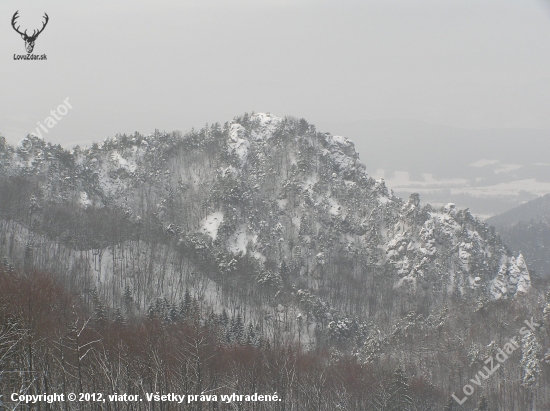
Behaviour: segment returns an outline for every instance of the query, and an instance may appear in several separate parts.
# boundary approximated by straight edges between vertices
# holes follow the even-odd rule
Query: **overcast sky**
[[[47,140],[65,145],[87,144],[121,132],[188,129],[214,122],[225,122],[245,112],[270,112],[276,116],[294,115],[339,135],[336,124],[353,124],[376,119],[410,119],[465,128],[550,128],[550,1],[542,0],[274,0],[74,1],[1,1],[0,6],[0,131],[13,144],[28,133],[68,96],[73,108],[46,136]],[[24,42],[9,24],[15,11],[19,10],[21,28],[39,28],[44,11],[51,17],[48,26],[36,41],[34,54],[47,54],[47,61],[13,61],[13,54],[25,54]]]

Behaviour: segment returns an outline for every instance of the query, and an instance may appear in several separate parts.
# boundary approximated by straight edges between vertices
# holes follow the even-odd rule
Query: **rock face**
[[[191,247],[212,263],[220,273],[229,275],[244,268],[238,264],[246,261],[251,281],[274,288],[287,286],[319,293],[334,305],[346,299],[358,299],[352,311],[360,314],[369,312],[395,293],[412,296],[408,304],[442,305],[447,298],[505,299],[529,292],[530,278],[523,256],[511,257],[492,228],[450,203],[440,209],[421,205],[417,193],[405,201],[394,196],[382,180],[375,180],[366,173],[352,142],[347,138],[318,132],[304,120],[283,119],[260,113],[240,117],[222,126],[215,124],[185,135],[165,133],[122,135],[84,149],[65,150],[36,139],[27,153],[0,142],[0,174],[5,179],[17,176],[34,182],[33,201],[37,210],[46,204],[68,205],[84,210],[115,208],[121,210],[142,232],[147,224],[150,239],[156,231],[178,246]],[[51,237],[68,238],[69,232],[59,232]],[[78,243],[77,249],[94,248],[87,243]]]
[[[520,254],[517,258],[511,257],[508,261],[505,259],[497,276],[491,283],[491,293],[495,299],[505,298],[508,296],[514,296],[518,294],[525,293],[530,289],[531,283],[528,270],[526,264],[522,255]]]

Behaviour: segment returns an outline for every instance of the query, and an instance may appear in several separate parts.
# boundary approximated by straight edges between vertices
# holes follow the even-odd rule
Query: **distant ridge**
[[[515,253],[522,253],[529,263],[529,270],[531,274],[541,278],[550,278],[550,194],[537,198],[502,214],[489,218],[486,222],[498,228],[501,240]]]
[[[486,220],[487,224],[500,228],[509,227],[520,222],[539,221],[550,221],[550,194],[537,198],[522,205],[514,208],[506,212],[490,218]]]

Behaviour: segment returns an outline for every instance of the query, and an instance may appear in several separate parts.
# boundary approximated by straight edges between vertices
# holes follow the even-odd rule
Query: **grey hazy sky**
[[[14,144],[48,116],[48,112],[68,97],[74,107],[45,138],[64,145],[85,144],[122,132],[188,129],[214,122],[224,122],[245,112],[264,111],[280,116],[291,115],[303,118],[338,135],[334,125],[379,119],[406,118],[466,128],[550,128],[550,4],[548,0],[238,0],[113,1],[97,0],[91,2],[3,0],[0,4],[0,132]],[[34,53],[48,55],[48,61],[13,61],[13,53],[24,54],[24,42],[9,25],[14,11],[20,10],[22,28],[39,27],[43,11],[50,15],[49,25],[37,40]]]

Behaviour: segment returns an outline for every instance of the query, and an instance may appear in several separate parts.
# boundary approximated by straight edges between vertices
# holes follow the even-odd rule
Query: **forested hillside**
[[[187,134],[165,133],[121,135],[86,148],[64,149],[31,137],[28,152],[0,141],[0,250],[7,282],[11,274],[27,278],[34,272],[50,273],[66,294],[77,300],[82,313],[76,316],[63,308],[66,324],[91,318],[89,323],[102,343],[91,348],[89,375],[113,353],[100,354],[108,335],[117,335],[120,348],[150,327],[166,337],[166,346],[178,345],[183,327],[191,333],[206,333],[221,359],[239,357],[241,349],[279,361],[313,362],[331,382],[339,366],[359,367],[351,380],[334,379],[332,403],[322,401],[321,388],[312,394],[292,394],[287,406],[305,404],[304,409],[334,409],[337,400],[342,409],[390,410],[387,401],[396,379],[426,402],[412,409],[440,410],[454,391],[463,398],[462,387],[482,369],[484,360],[513,337],[519,338],[519,347],[498,372],[483,382],[461,409],[473,409],[483,394],[493,409],[531,410],[532,405],[545,406],[550,402],[547,380],[549,365],[546,283],[532,284],[527,263],[521,254],[511,255],[493,228],[450,203],[441,209],[421,205],[417,193],[405,200],[395,197],[383,181],[368,176],[350,139],[319,132],[304,120],[272,117],[268,114],[245,115],[223,125],[213,124]],[[10,328],[19,310],[15,301],[5,307],[5,333],[22,329]],[[155,361],[159,371],[169,366],[156,357],[139,360],[119,354],[120,364],[130,367],[133,361]],[[221,373],[219,379],[213,374],[209,389],[243,380]],[[532,316],[542,327],[520,338],[518,332]],[[162,389],[203,389],[195,379],[192,385],[165,384]],[[369,392],[359,399],[353,392],[359,387]],[[287,409],[281,404],[263,404],[270,409]],[[121,391],[123,377],[110,385]],[[375,384],[365,376],[371,372],[378,376]],[[31,384],[18,375],[17,385]],[[35,381],[37,392],[46,387]]]
[[[514,252],[521,252],[528,258],[530,271],[534,273],[536,277],[547,279],[550,278],[550,195],[546,195],[526,203],[507,212],[488,219],[488,223],[496,226],[502,239]]]

